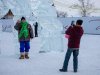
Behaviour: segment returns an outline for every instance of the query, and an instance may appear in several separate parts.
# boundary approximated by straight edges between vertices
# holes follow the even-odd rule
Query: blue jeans
[[[29,52],[30,46],[30,42],[28,41],[20,41],[20,52]]]
[[[63,65],[63,69],[66,70],[67,70],[68,66],[68,64],[72,51],[73,53],[73,67],[74,71],[77,71],[78,67],[78,59],[79,49],[75,50],[77,49],[72,48],[68,48],[65,58]]]

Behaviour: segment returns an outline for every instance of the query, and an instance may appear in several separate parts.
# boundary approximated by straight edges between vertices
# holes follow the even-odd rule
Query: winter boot
[[[60,72],[67,72],[67,70],[63,69],[59,69]]]
[[[75,68],[74,72],[76,73],[77,71]]]
[[[28,52],[25,53],[25,58],[28,59],[29,59]]]
[[[24,59],[24,54],[21,54],[19,58],[20,59]]]

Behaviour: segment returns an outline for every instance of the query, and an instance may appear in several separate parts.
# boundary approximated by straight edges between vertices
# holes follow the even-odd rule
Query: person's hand
[[[70,38],[70,35],[65,34],[65,38]]]
[[[20,20],[17,20],[17,23],[20,23]]]

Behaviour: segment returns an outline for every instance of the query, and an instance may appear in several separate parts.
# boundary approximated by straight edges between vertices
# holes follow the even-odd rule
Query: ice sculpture
[[[41,27],[40,36],[38,37],[41,37],[41,47],[40,50],[41,48],[40,52],[44,52],[55,51],[63,51],[62,36],[61,34],[62,30],[62,23],[61,25],[60,21],[58,21],[56,12],[55,7],[52,6],[53,3],[52,0],[31,0],[32,2],[31,6],[32,5],[33,12],[35,15],[36,17],[37,15],[38,22]]]
[[[41,35],[39,36],[41,39],[41,46],[40,50],[41,48],[40,52],[56,51],[63,51],[62,34],[61,36],[62,29],[62,25],[58,19],[57,20],[57,16],[56,11],[54,6],[51,5],[53,4],[52,0],[1,0],[2,3],[5,7],[1,10],[3,10],[2,14],[4,15],[4,13],[6,13],[10,8],[14,14],[16,18],[16,21],[19,17],[20,18],[19,16],[24,16],[26,17],[31,15],[33,11],[35,17],[37,17],[37,20],[39,24],[40,29],[41,29],[39,33]],[[31,6],[30,4],[31,2]],[[18,15],[18,18],[17,17]]]

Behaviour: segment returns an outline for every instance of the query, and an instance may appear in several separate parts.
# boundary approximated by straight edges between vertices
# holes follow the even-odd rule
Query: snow
[[[79,69],[77,73],[74,73],[73,70],[73,63],[72,56],[69,63],[69,68],[68,72],[59,72],[59,69],[62,67],[65,55],[67,48],[67,38],[66,40],[63,34],[63,40],[64,52],[60,52],[54,51],[46,53],[39,53],[40,47],[40,37],[32,39],[31,42],[30,59],[26,59],[22,60],[18,59],[19,55],[19,49],[15,47],[18,42],[16,41],[15,40],[15,36],[11,33],[2,32],[1,37],[2,35],[0,45],[1,46],[0,63],[0,75],[67,75],[65,74],[70,75],[99,75],[100,71],[100,59],[99,61],[100,55],[100,39],[99,41],[100,35],[86,35],[84,34],[81,40],[81,44],[79,56]]]
[[[82,15],[80,15],[78,10],[69,8],[70,6],[74,4],[79,3],[78,0],[53,0],[54,3],[56,8],[58,11],[62,11],[67,12],[69,18],[70,17],[80,17]],[[94,8],[95,7],[98,9],[100,9],[100,3],[99,5],[100,1],[100,0],[94,1],[96,0],[90,0],[91,1],[89,2],[94,4]],[[92,15],[89,16],[98,16],[99,18],[100,14],[100,10],[97,11],[90,14]],[[87,1],[89,0],[87,0],[85,0]]]
[[[63,63],[66,51],[67,51],[67,44],[68,40],[66,39],[65,38],[63,34],[61,34],[62,29],[62,25],[57,19],[56,14],[57,16],[55,8],[51,6],[52,2],[53,1],[47,0],[30,0],[33,1],[31,4],[27,1],[29,0],[19,0],[21,1],[15,0],[3,0],[5,4],[7,7],[0,9],[2,10],[1,14],[3,15],[7,12],[10,7],[14,13],[16,17],[16,18],[14,21],[21,16],[27,16],[33,18],[30,16],[32,16],[31,12],[34,11],[33,14],[34,12],[35,17],[37,17],[37,20],[42,28],[39,33],[40,36],[38,38],[34,38],[31,42],[30,57],[30,59],[19,60],[19,45],[17,37],[17,32],[15,31],[12,33],[2,32],[0,26],[0,75],[67,75],[65,74],[72,75],[99,75],[100,71],[100,65],[99,67],[100,59],[99,61],[100,55],[100,39],[99,41],[100,35],[84,35],[82,38],[80,51],[79,58],[79,71],[76,73],[73,72],[73,63],[72,56],[69,64],[69,68],[68,72],[63,73],[58,71],[60,70],[58,69],[62,68]],[[46,49],[50,49],[50,52],[44,53],[39,53],[40,50],[41,52],[41,47],[44,47],[46,51]],[[0,4],[2,4],[2,0],[0,0]],[[24,6],[23,8],[23,4],[20,4],[24,2]],[[31,23],[33,23],[33,20],[31,20]],[[65,51],[61,52],[61,49]],[[27,10],[29,12],[24,12]],[[28,9],[29,8],[31,9]],[[21,10],[22,9],[24,10]]]
[[[0,0],[0,8],[1,12],[0,15],[1,13],[0,17],[1,17],[6,14],[9,9],[11,9],[13,12],[15,16],[16,14],[16,18],[19,18],[21,16],[30,16],[32,13],[32,10],[35,10],[33,12],[35,15],[39,15],[36,13],[40,13],[37,11],[37,9],[41,3],[41,1],[44,1],[42,0]],[[71,9],[68,7],[75,3],[78,3],[78,0],[48,0],[50,4],[51,2],[51,5],[54,1],[55,6],[58,11],[62,11],[67,12],[69,18],[70,17],[75,16],[75,17],[79,17],[80,15],[79,16],[79,12],[80,11]],[[95,7],[100,9],[100,4],[99,6],[100,1],[99,0],[95,1],[96,0],[91,0],[91,2],[93,2],[95,6]],[[100,16],[100,11],[96,11],[98,12],[94,12],[89,16]],[[27,13],[26,11],[27,9]]]
[[[4,16],[8,11],[10,8],[13,13],[14,15],[14,18],[15,20],[23,16],[27,17],[28,18],[32,13],[31,7],[30,4],[30,0],[0,0],[0,5],[1,3],[0,10],[0,18]],[[23,3],[24,3],[24,4],[23,5]]]
[[[55,43],[58,43],[58,45],[57,50],[62,51],[61,42],[62,39],[60,35],[61,35],[62,29],[63,29],[62,24],[57,18],[57,15],[55,7],[52,6],[52,2],[53,4],[52,0],[8,0],[10,1],[6,0],[2,2],[2,0],[0,0],[1,3],[5,5],[6,9],[5,10],[3,6],[1,11],[3,12],[0,14],[4,15],[4,12],[7,12],[9,8],[10,9],[11,9],[14,14],[14,21],[18,20],[19,19],[21,18],[19,17],[25,16],[28,21],[30,21],[28,20],[34,21],[34,17],[35,19],[38,23],[39,26],[37,26],[41,28],[40,34],[39,32],[41,39],[41,43],[42,43],[41,47],[41,51],[45,51],[45,52],[53,50],[55,50]],[[53,41],[54,43],[50,43],[50,41]],[[46,44],[49,42],[49,45]],[[55,35],[56,33],[56,37]],[[56,41],[57,40],[59,41]]]

